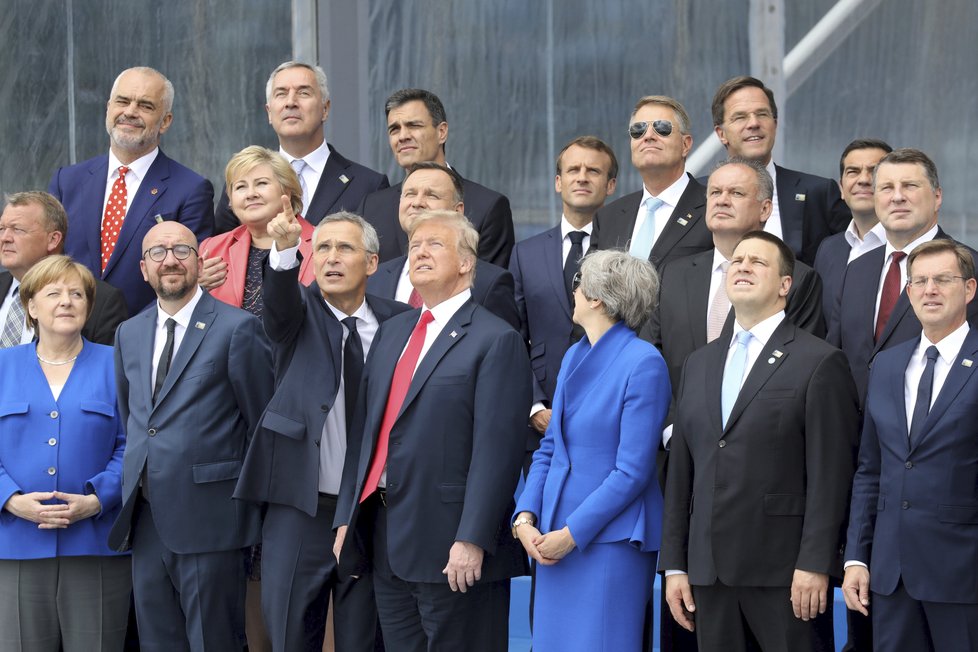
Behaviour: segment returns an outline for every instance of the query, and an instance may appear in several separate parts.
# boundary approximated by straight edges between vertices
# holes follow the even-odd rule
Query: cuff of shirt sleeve
[[[664,428],[662,432],[662,442],[664,450],[669,450],[669,444],[672,437],[673,431],[673,424],[670,424]]]
[[[688,574],[684,571],[678,570],[665,570],[663,574],[667,577],[674,575],[686,575]]]
[[[848,569],[848,568],[853,566],[857,566],[865,568],[868,568],[868,565],[860,561],[854,560],[849,560],[844,562],[844,569]]]
[[[537,413],[547,408],[545,406],[542,402],[536,402],[531,406],[530,415],[530,419]]]
[[[276,244],[273,240],[269,255],[269,264],[272,270],[277,271],[284,271],[295,268],[299,265],[298,256],[299,247],[298,243],[293,247],[280,251],[277,250]]]

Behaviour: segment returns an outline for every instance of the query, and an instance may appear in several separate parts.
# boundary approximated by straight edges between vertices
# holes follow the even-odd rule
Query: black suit
[[[706,227],[705,218],[705,187],[689,175],[689,183],[680,198],[666,226],[654,243],[648,259],[658,268],[672,260],[704,251],[713,247],[712,235]],[[610,249],[614,248],[628,249],[643,195],[643,190],[625,196],[599,209],[594,218],[590,246],[590,250]]]
[[[660,568],[687,571],[697,604],[697,636],[702,650],[736,649],[741,645],[722,630],[741,618],[737,605],[719,605],[713,596],[724,587],[759,587],[755,592],[759,601],[773,595],[781,613],[752,617],[745,610],[751,630],[766,650],[765,642],[779,637],[782,644],[771,649],[808,649],[812,642],[809,625],[792,617],[787,593],[795,569],[835,575],[841,574],[841,542],[856,448],[858,415],[856,393],[842,353],[784,319],[775,330],[748,373],[725,428],[721,426],[721,392],[723,372],[732,335],[723,336],[688,356],[679,391],[666,494]],[[790,648],[783,648],[786,633]]]
[[[515,239],[511,208],[507,197],[475,182],[463,178],[465,215],[479,233],[478,258],[506,269]],[[392,187],[379,190],[366,196],[357,212],[375,227],[380,239],[379,259],[382,263],[407,253],[407,237],[398,220],[401,187],[400,183]]]
[[[851,219],[851,213],[841,196],[838,185],[834,180],[785,168],[775,165],[778,206],[782,229],[782,239],[792,250],[798,259],[812,266],[821,242],[830,235],[845,230]]]
[[[844,232],[839,232],[826,238],[819,247],[817,253],[814,264],[814,268],[822,280],[823,299],[822,303],[827,329],[831,330],[836,316],[835,311],[841,290],[851,248]]]
[[[478,258],[476,265],[475,281],[471,289],[472,299],[508,323],[516,330],[520,330],[520,320],[515,301],[513,276],[510,272]],[[394,301],[399,280],[408,256],[399,256],[380,265],[375,273],[368,278],[367,289],[373,295]]]
[[[272,345],[276,363],[276,390],[264,412],[247,455],[234,497],[268,505],[263,526],[262,581],[262,608],[274,650],[322,650],[328,597],[333,592],[337,645],[338,649],[373,651],[376,616],[370,577],[361,582],[339,578],[332,553],[335,498],[319,494],[320,446],[327,415],[336,400],[344,401],[338,393],[343,357],[343,327],[325,303],[316,283],[306,288],[298,284],[298,267],[285,271],[266,270],[262,289],[264,302],[263,323]],[[410,307],[368,295],[365,300],[380,323]]]
[[[303,207],[302,216],[315,226],[327,215],[344,210],[354,212],[358,209],[364,197],[371,192],[389,187],[388,176],[349,160],[328,144],[330,153],[316,189],[308,207]],[[241,224],[230,208],[226,184],[218,201],[215,217],[215,234],[229,232]]]
[[[112,346],[114,342],[116,327],[128,318],[128,311],[124,296],[120,290],[96,278],[94,305],[82,331],[82,336],[92,342]],[[0,298],[5,297],[13,281],[12,273],[3,270],[0,274]]]

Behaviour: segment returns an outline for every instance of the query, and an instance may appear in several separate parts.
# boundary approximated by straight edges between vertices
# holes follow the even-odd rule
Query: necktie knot
[[[353,316],[349,316],[341,320],[341,323],[346,326],[350,333],[357,333],[357,317]]]
[[[898,264],[905,258],[907,254],[902,251],[894,251],[891,256],[892,258],[892,264]]]
[[[290,162],[296,174],[301,176],[302,172],[307,165],[304,159],[295,159]]]
[[[751,331],[743,330],[738,333],[736,337],[737,345],[740,346],[746,347],[749,343],[752,336]]]
[[[577,246],[581,246],[586,235],[586,232],[577,230],[579,231],[571,231],[568,233],[568,237],[573,245]]]
[[[173,318],[168,318],[164,324],[166,330],[169,335],[175,333],[175,329],[176,323]]]
[[[119,178],[120,177],[124,178],[127,173],[128,173],[129,169],[127,166],[120,166],[118,169]]]
[[[728,272],[731,265],[730,261],[724,261],[720,264],[721,272],[725,277]]]
[[[932,363],[936,362],[939,355],[939,352],[936,346],[931,345],[925,350],[925,355],[928,361]]]
[[[659,207],[663,205],[664,201],[656,197],[650,196],[644,200],[646,211],[649,214],[653,214]]]
[[[426,326],[434,320],[433,316],[430,310],[425,310],[422,314],[420,318],[419,325]]]

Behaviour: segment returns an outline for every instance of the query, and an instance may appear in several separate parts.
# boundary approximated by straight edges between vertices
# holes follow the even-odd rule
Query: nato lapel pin
[[[161,214],[156,214],[153,219],[158,224],[162,223],[164,220]]]
[[[799,193],[795,195],[795,200],[798,201],[802,201],[802,202],[806,200],[806,195],[807,194]]]
[[[203,322],[199,321],[195,323],[195,328],[199,329],[200,330],[204,330],[206,326],[207,325]]]
[[[962,365],[969,368],[973,366],[973,361],[970,359],[963,359],[962,361]]]
[[[783,353],[779,350],[774,350],[772,354],[774,357],[779,358],[783,356]]]
[[[457,336],[457,332],[453,330],[450,334],[449,334],[451,338],[455,338]]]
[[[339,178],[342,183],[345,184],[349,183],[349,179],[345,174],[341,174]]]

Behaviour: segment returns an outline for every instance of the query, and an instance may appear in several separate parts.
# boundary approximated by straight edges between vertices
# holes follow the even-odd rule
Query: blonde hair
[[[38,327],[37,320],[29,314],[27,307],[30,300],[47,285],[75,276],[81,281],[87,302],[86,322],[94,307],[95,289],[95,280],[91,272],[83,265],[64,255],[52,255],[46,257],[31,267],[24,276],[19,288],[21,302],[24,307],[26,325],[37,333]]]
[[[282,187],[283,193],[289,196],[292,208],[295,214],[299,215],[303,210],[301,184],[297,174],[290,164],[278,153],[260,146],[253,145],[245,148],[232,156],[225,169],[225,181],[230,195],[234,180],[238,179],[251,171],[259,165],[266,164],[270,166],[276,179]]]

